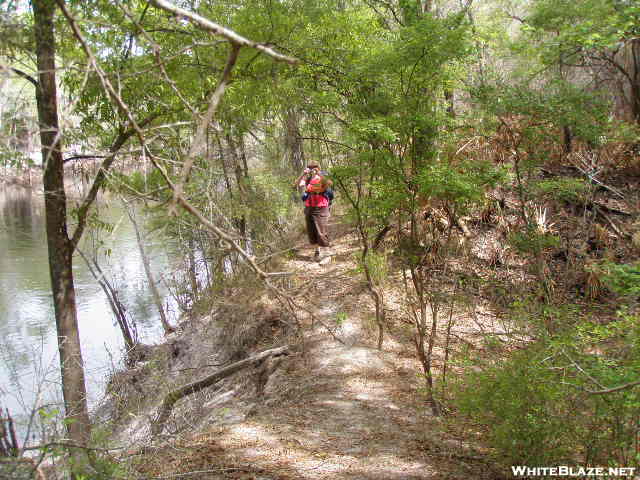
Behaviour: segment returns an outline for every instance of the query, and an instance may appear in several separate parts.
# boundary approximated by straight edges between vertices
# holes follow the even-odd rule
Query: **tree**
[[[69,237],[67,229],[67,209],[64,179],[61,133],[59,129],[56,80],[54,20],[55,0],[33,0],[35,42],[38,72],[36,95],[44,171],[43,182],[45,195],[46,225],[50,273],[59,348],[63,395],[65,404],[67,430],[71,440],[81,447],[86,445],[90,437],[91,427],[88,412],[82,354],[80,344],[72,266],[72,258],[75,245]],[[83,456],[80,450],[75,450],[74,458],[81,462]]]
[[[81,202],[76,214],[77,226],[72,235],[68,234],[68,223],[67,201],[64,183],[64,161],[62,147],[62,133],[59,127],[56,76],[56,37],[54,26],[56,4],[55,0],[37,0],[32,3],[35,45],[38,79],[31,82],[36,86],[36,96],[43,162],[43,183],[45,195],[46,225],[50,273],[59,347],[63,394],[65,406],[65,421],[70,440],[79,447],[87,446],[91,432],[91,425],[88,413],[83,365],[78,326],[73,275],[73,255],[86,228],[90,209],[106,179],[107,172],[114,163],[117,153],[135,131],[120,124],[117,135],[111,145],[86,196]],[[75,460],[81,464],[84,460],[84,450],[73,449]],[[138,124],[143,127],[157,116],[152,114]]]
[[[633,122],[640,125],[640,48],[639,33],[640,7],[635,3],[622,0],[596,0],[564,1],[537,0],[532,2],[524,18],[519,18],[522,23],[523,41],[530,43],[527,49],[545,65],[559,68],[562,76],[572,79],[577,84],[591,84],[597,89],[611,88],[619,104]]]

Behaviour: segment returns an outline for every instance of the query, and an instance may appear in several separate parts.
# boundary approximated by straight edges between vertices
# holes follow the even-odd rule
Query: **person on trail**
[[[312,245],[316,245],[314,256],[315,261],[320,261],[320,247],[331,247],[328,235],[328,222],[330,215],[330,206],[334,196],[331,188],[332,184],[331,180],[327,178],[325,172],[321,172],[319,164],[312,163],[308,165],[296,182],[295,187],[301,187],[303,191],[302,199],[305,204],[304,212],[305,216],[307,234],[309,241]]]

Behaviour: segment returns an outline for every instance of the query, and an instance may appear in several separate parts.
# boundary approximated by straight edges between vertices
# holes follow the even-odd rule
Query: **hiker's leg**
[[[317,236],[318,244],[323,247],[331,247],[328,231],[328,221],[330,216],[329,207],[319,207],[313,216],[315,225],[317,232]]]
[[[304,213],[305,217],[306,229],[309,241],[310,244],[314,245],[318,244],[318,238],[316,226],[313,217],[313,207],[305,207]]]

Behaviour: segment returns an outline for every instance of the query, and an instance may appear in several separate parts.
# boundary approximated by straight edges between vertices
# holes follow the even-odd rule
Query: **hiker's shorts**
[[[306,226],[309,242],[314,245],[316,244],[323,247],[330,247],[330,243],[328,235],[328,222],[330,215],[330,211],[329,207],[312,207],[306,206],[304,212],[305,214]]]

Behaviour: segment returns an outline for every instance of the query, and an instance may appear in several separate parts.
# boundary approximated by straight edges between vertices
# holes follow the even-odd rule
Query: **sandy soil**
[[[354,273],[353,253],[357,250],[356,239],[334,221],[334,244],[330,253],[319,264],[312,261],[313,249],[303,248],[284,263],[287,270],[297,272],[295,280],[300,287],[300,298],[316,315],[317,319],[304,318],[306,334],[304,351],[286,360],[270,378],[263,394],[249,410],[244,419],[222,426],[212,426],[177,443],[161,455],[163,478],[194,478],[262,480],[281,479],[489,479],[500,478],[471,446],[444,433],[443,420],[432,417],[419,390],[421,383],[411,347],[388,335],[382,351],[375,350],[371,302],[358,274]]]

